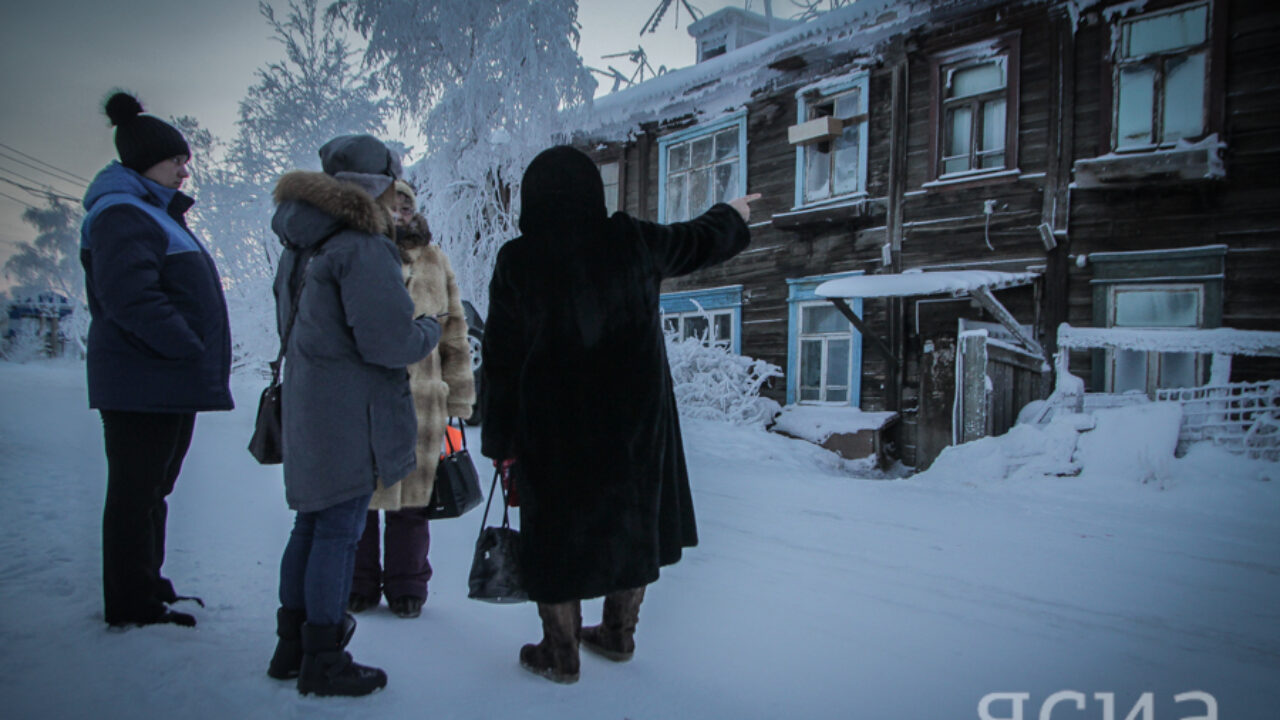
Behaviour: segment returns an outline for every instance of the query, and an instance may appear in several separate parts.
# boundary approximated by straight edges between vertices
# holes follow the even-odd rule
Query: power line
[[[0,152],[0,157],[5,158],[24,166],[37,171],[56,178],[65,182],[75,182],[56,177],[58,176],[54,173],[9,155],[3,152]]]
[[[12,196],[6,193],[0,192],[0,197],[3,197],[20,204],[32,210],[38,210],[40,209],[22,200]]]
[[[4,143],[0,143],[0,147],[5,148],[26,158],[58,171],[79,181],[86,184],[90,182],[89,180],[66,170],[16,149]]]
[[[0,172],[3,172],[23,180],[34,183],[39,187],[44,188],[56,193],[58,189],[42,181],[30,177],[4,167],[0,167]],[[79,190],[85,190],[82,186]]]
[[[22,184],[4,177],[0,177],[0,182],[4,182],[19,188],[34,195],[45,197],[51,196],[57,198],[73,202],[80,200],[71,196],[59,194],[55,192],[50,192]]]

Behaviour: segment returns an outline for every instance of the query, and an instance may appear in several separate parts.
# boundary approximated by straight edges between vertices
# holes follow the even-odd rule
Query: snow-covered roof
[[[776,419],[771,430],[822,445],[832,434],[851,434],[866,430],[879,430],[895,418],[898,413],[891,411],[864,411],[858,408],[845,407],[793,405],[786,407]]]
[[[751,98],[752,92],[784,72],[768,66],[779,59],[805,53],[829,55],[856,50],[866,53],[873,60],[879,44],[953,7],[981,7],[1000,0],[860,0],[740,48],[689,67],[678,69],[634,86],[599,98],[570,124],[593,139],[620,139],[637,130],[642,123],[695,115],[701,120],[713,119],[741,107]]]
[[[1184,352],[1260,356],[1280,356],[1280,332],[1222,328],[1203,329],[1187,328],[1161,329],[1131,328],[1079,328],[1063,323],[1058,327],[1058,343],[1060,347],[1075,349],[1120,349],[1167,352]]]
[[[939,295],[962,295],[984,288],[995,290],[1010,287],[1029,284],[1037,277],[1037,273],[1027,272],[1018,273],[983,270],[930,271],[908,271],[898,274],[864,275],[829,281],[821,284],[814,291],[819,297],[836,298],[900,297]]]

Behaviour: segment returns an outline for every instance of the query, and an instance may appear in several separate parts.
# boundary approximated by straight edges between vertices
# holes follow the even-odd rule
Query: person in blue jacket
[[[85,194],[80,253],[91,317],[87,354],[89,406],[101,413],[109,476],[103,518],[103,587],[106,623],[116,626],[168,623],[194,627],[195,617],[168,607],[178,601],[200,599],[180,596],[161,571],[165,555],[167,505],[192,437],[196,412],[234,408],[229,386],[231,343],[221,280],[211,256],[183,219],[195,200],[179,191],[188,174],[189,146],[177,128],[143,112],[136,98],[118,91],[107,100],[105,110],[114,128],[118,158],[97,174]]]

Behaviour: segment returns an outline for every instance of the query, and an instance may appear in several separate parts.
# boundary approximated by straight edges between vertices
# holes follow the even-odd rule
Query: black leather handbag
[[[469,598],[487,602],[507,604],[528,601],[522,580],[519,560],[521,539],[519,531],[510,528],[506,492],[503,488],[503,519],[501,527],[486,527],[488,511],[499,485],[498,480],[501,470],[496,470],[486,506],[480,534],[477,540],[469,580]]]
[[[331,234],[298,255],[295,261],[295,275],[300,278],[296,289],[293,293],[290,315],[281,338],[281,344],[276,360],[270,363],[272,375],[270,385],[261,393],[254,431],[248,446],[249,453],[260,463],[266,465],[281,464],[283,460],[283,450],[281,368],[290,335],[296,319],[302,291],[306,278],[305,272],[311,258],[329,238]]]
[[[457,420],[462,439],[462,448],[455,448],[447,431],[445,437],[448,452],[440,458],[436,469],[434,485],[427,512],[428,519],[443,519],[459,517],[478,505],[483,498],[476,469],[466,445],[466,437],[462,419]]]
[[[280,358],[271,363],[272,373],[271,383],[265,388],[260,397],[254,432],[248,446],[249,451],[258,462],[266,465],[283,463],[283,453],[281,407],[281,386],[279,378]]]

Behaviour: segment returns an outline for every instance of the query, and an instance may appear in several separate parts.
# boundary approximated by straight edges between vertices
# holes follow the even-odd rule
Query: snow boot
[[[424,599],[413,596],[401,596],[388,600],[388,606],[392,613],[401,618],[410,619],[419,617],[424,603]]]
[[[376,594],[371,596],[354,592],[350,594],[347,609],[351,613],[360,613],[370,609],[379,605],[380,601],[380,597]]]
[[[282,607],[277,610],[277,630],[278,642],[267,671],[270,677],[281,680],[298,678],[303,652],[301,638],[301,629],[305,619],[305,610],[293,610]]]
[[[538,603],[539,615],[542,621],[544,637],[540,643],[524,645],[519,653],[520,665],[529,671],[558,683],[569,684],[578,682],[580,665],[577,636],[581,625],[580,600],[554,604]]]
[[[634,635],[638,619],[639,608],[645,594],[645,586],[637,588],[608,594],[605,599],[603,611],[602,624],[582,628],[580,635],[581,646],[591,652],[616,662],[626,662],[632,658],[635,648]]]
[[[363,696],[385,687],[387,680],[386,673],[380,669],[355,663],[351,655],[344,650],[354,632],[356,623],[353,617],[347,615],[344,623],[337,625],[317,625],[307,622],[301,626],[302,660],[297,682],[298,691],[303,695],[314,693],[320,696]]]

